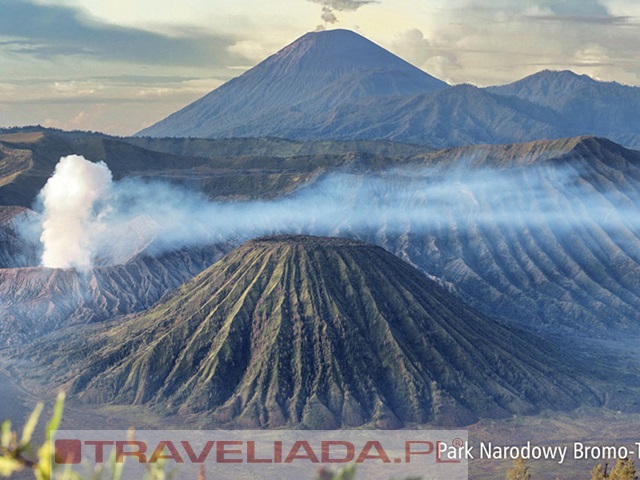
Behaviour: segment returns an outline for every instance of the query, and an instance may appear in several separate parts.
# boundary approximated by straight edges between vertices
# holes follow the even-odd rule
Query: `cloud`
[[[608,16],[609,12],[606,6],[599,0],[534,0],[532,3],[541,7],[549,9],[553,14],[561,16],[575,16],[578,11],[581,16],[591,17],[592,16]]]
[[[628,14],[612,13],[611,9],[600,0],[531,0],[527,2],[516,2],[509,0],[502,2],[494,2],[490,8],[475,2],[469,6],[470,11],[478,11],[483,10],[493,12],[501,12],[503,20],[509,21],[521,19],[548,22],[555,22],[591,25],[627,25],[634,21],[634,17]]]
[[[176,111],[222,84],[227,78],[162,75],[158,77],[141,75],[90,76],[78,79],[67,79],[61,74],[58,78],[46,76],[35,78],[15,77],[6,82],[0,77],[0,101],[4,106],[4,110],[0,115],[0,126],[40,124],[65,129],[76,129],[106,132],[117,135],[129,135],[150,125]],[[92,75],[95,69],[89,68],[87,74]],[[116,64],[112,71],[116,72],[120,65]]]
[[[235,43],[233,46],[229,47],[229,51],[237,54],[249,60],[252,64],[263,60],[273,53],[263,41],[251,40],[243,40]]]
[[[197,77],[192,77],[177,75],[114,75],[110,76],[104,76],[92,78],[94,80],[107,82],[111,84],[128,85],[153,84],[181,83],[190,81],[199,80]]]
[[[105,105],[96,104],[98,105],[92,105],[91,108],[82,109],[76,113],[69,119],[55,118],[46,118],[42,124],[46,127],[68,130],[89,130],[93,131],[97,130],[100,124],[95,122],[104,115]]]
[[[445,81],[450,82],[448,73],[454,69],[459,67],[455,52],[451,49],[439,46],[437,42],[432,42],[426,38],[424,34],[420,29],[415,28],[407,30],[396,36],[396,38],[393,43],[393,51],[411,63],[423,69],[433,75]]]
[[[534,20],[559,22],[587,24],[612,25],[628,25],[633,20],[632,17],[624,16],[596,15],[528,15],[527,18]]]
[[[559,69],[578,67],[578,73],[586,73],[602,79],[637,85],[640,80],[637,47],[637,32],[638,18],[634,16],[640,9],[634,10],[623,0],[532,0],[525,2],[513,0],[441,0],[435,0],[433,18],[417,14],[415,19],[405,26],[395,26],[395,35],[387,37],[386,46],[428,72],[450,83],[470,82],[480,86],[508,83],[539,71],[541,65],[551,65]],[[590,52],[583,52],[588,45]]]
[[[31,0],[1,0],[0,5],[0,34],[4,40],[0,46],[15,54],[32,56],[45,59],[70,55],[91,57],[102,60],[110,60],[140,64],[174,65],[179,66],[223,65],[246,60],[236,54],[232,54],[228,49],[235,43],[232,38],[215,35],[201,31],[175,31],[170,34],[162,34],[134,28],[113,25],[91,18],[80,9],[55,5],[40,5]]]

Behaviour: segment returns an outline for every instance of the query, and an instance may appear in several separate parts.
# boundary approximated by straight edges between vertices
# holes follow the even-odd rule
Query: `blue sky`
[[[509,82],[543,69],[569,69],[604,80],[640,86],[640,53],[637,46],[640,35],[640,2],[634,0],[297,0],[276,1],[184,0],[180,2],[164,0],[0,0],[0,126],[39,124],[56,127],[95,130],[124,135],[134,133],[201,96],[307,32],[319,28],[351,28],[443,80],[453,83],[473,83],[480,86]]]

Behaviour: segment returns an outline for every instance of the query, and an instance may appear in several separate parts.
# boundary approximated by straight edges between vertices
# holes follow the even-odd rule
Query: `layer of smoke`
[[[517,168],[502,171],[479,169],[445,173],[431,168],[408,167],[377,173],[332,173],[277,200],[213,202],[201,195],[170,184],[130,179],[113,183],[105,164],[91,164],[80,157],[64,158],[43,192],[45,210],[42,239],[45,247],[44,264],[49,266],[87,268],[93,263],[122,263],[144,249],[156,254],[183,247],[221,242],[237,243],[261,235],[293,233],[370,238],[380,232],[390,235],[414,234],[438,236],[438,231],[452,227],[458,231],[507,226],[513,227],[550,228],[558,234],[580,228],[608,229],[610,236],[639,236],[640,185],[629,183],[602,191],[584,179],[589,176],[569,165]]]
[[[112,182],[112,175],[106,164],[89,162],[81,156],[71,155],[61,159],[56,168],[54,173],[41,192],[41,196],[44,212],[41,240],[44,248],[42,262],[44,266],[55,268],[69,268],[86,269],[91,267],[95,241],[99,238],[106,227],[100,219],[107,212],[108,206],[97,207],[100,200],[108,196]]]

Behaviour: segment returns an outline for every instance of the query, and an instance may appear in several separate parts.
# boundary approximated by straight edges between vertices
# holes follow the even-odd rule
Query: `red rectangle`
[[[81,462],[82,454],[82,444],[80,440],[75,440],[61,439],[55,441],[55,462],[58,464],[78,464]]]

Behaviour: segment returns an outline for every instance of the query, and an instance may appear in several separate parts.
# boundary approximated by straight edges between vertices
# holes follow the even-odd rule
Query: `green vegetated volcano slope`
[[[468,424],[480,417],[498,417],[512,413],[530,414],[542,409],[571,409],[583,404],[600,405],[606,400],[556,349],[540,339],[497,323],[473,310],[406,263],[381,248],[350,240],[299,236],[281,236],[254,240],[246,243],[149,310],[92,335],[66,336],[58,342],[46,342],[36,349],[37,360],[60,370],[60,381],[69,385],[73,394],[84,402],[153,405],[186,415],[196,414],[214,423],[250,427],[275,427],[287,425],[320,428],[374,424],[385,429],[413,423]]]

